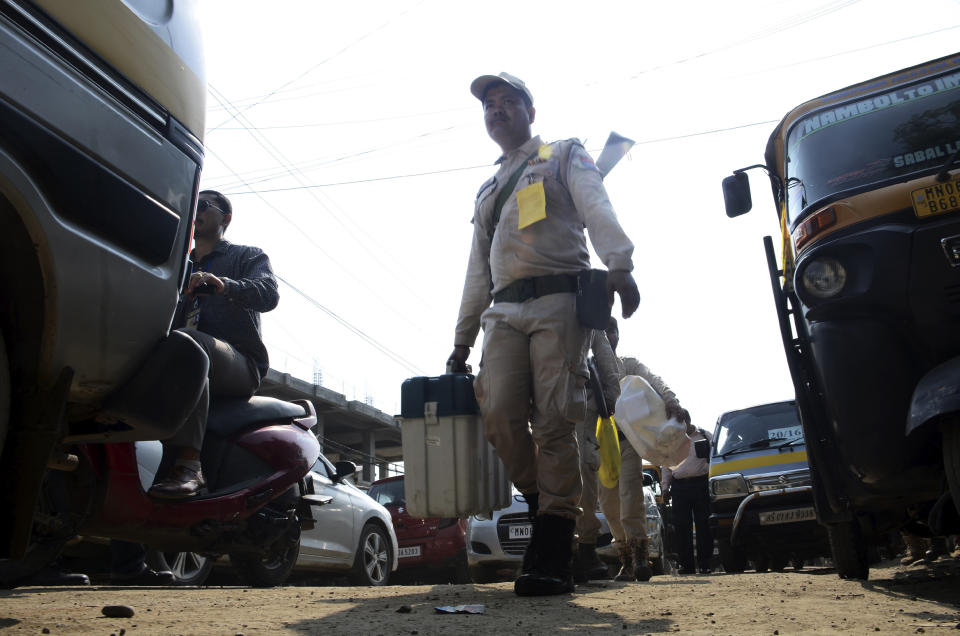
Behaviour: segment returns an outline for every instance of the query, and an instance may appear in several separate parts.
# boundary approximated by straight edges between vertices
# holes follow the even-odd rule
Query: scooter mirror
[[[344,460],[336,462],[335,466],[336,472],[336,478],[338,481],[356,473],[358,469],[357,465],[352,462]]]
[[[695,457],[702,459],[709,459],[710,455],[710,442],[705,439],[700,440],[696,440],[694,443],[695,451]]]

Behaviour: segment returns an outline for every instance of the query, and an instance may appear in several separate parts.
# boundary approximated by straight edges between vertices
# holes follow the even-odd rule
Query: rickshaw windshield
[[[807,206],[835,193],[896,179],[901,180],[906,175],[941,166],[960,148],[960,73],[954,69],[948,73],[867,97],[831,106],[811,113],[794,123],[788,132],[786,156],[787,214],[790,221],[799,217]]]
[[[803,433],[795,406],[787,404],[765,406],[731,413],[721,418],[718,424],[714,455],[717,456],[772,447],[802,438]]]

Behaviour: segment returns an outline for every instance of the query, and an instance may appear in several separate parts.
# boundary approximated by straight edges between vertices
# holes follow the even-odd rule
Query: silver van
[[[22,557],[29,540],[34,508],[48,461],[55,465],[64,457],[57,444],[65,438],[88,441],[159,438],[162,422],[141,431],[119,429],[106,418],[97,418],[105,400],[141,367],[157,343],[168,333],[186,268],[202,162],[206,87],[195,2],[136,0],[0,0],[0,361],[0,478],[6,486],[0,493],[0,557]]]

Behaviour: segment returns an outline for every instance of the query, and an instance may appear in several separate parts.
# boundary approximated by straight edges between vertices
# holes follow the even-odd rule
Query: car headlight
[[[746,483],[740,475],[726,477],[721,477],[711,480],[711,490],[713,495],[718,496],[726,496],[743,494],[747,493]]]
[[[804,270],[802,278],[805,290],[815,297],[823,299],[830,298],[840,293],[844,287],[847,279],[847,272],[841,263],[836,259],[827,257],[813,259]]]

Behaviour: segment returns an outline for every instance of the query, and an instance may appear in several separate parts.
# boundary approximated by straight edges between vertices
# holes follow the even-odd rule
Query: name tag
[[[543,182],[539,181],[528,186],[522,189],[517,192],[517,197],[519,213],[518,229],[523,229],[545,218],[546,214],[545,194]]]

